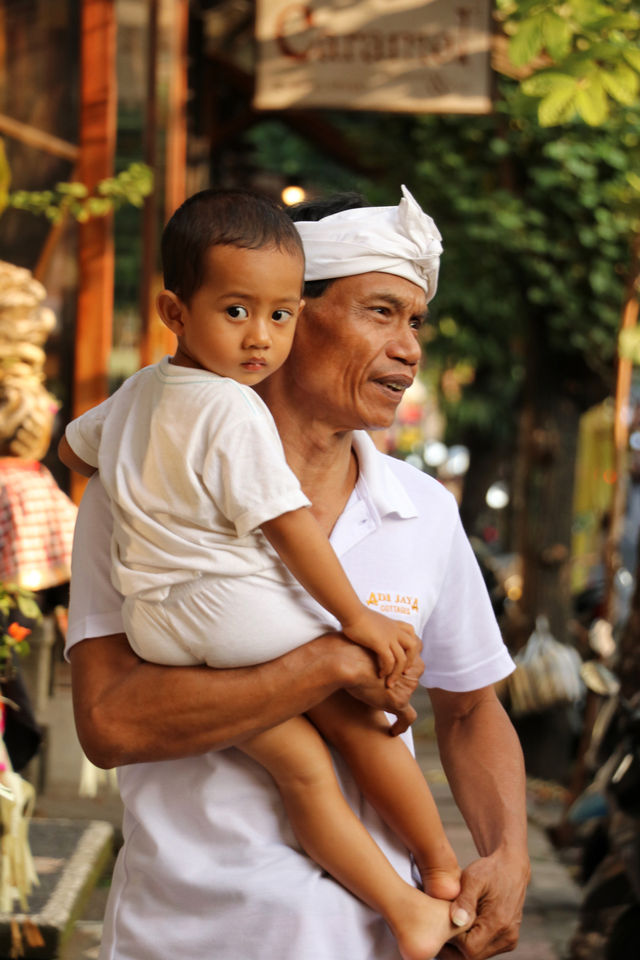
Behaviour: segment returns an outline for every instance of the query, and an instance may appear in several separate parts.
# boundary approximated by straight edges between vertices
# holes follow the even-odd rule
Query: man
[[[442,759],[457,802],[469,825],[481,857],[465,870],[452,918],[476,917],[471,930],[441,952],[442,958],[480,960],[514,947],[528,873],[522,758],[515,736],[491,685],[512,670],[451,497],[436,482],[401,463],[380,456],[363,430],[389,427],[402,394],[415,377],[420,356],[419,328],[435,289],[440,243],[436,228],[407,193],[398,207],[357,209],[318,219],[313,210],[300,228],[308,261],[304,308],[289,361],[265,383],[262,393],[277,422],[289,462],[360,595],[383,611],[388,596],[424,638],[424,682],[430,689]],[[88,757],[100,766],[120,766],[125,843],[114,874],[101,957],[116,960],[169,960],[179,952],[193,960],[397,960],[399,953],[384,923],[300,853],[269,775],[233,747],[249,736],[308,710],[339,689],[403,717],[423,663],[391,690],[385,689],[368,654],[337,635],[326,635],[268,664],[226,671],[156,666],[137,659],[121,631],[120,600],[109,585],[109,516],[105,497],[94,479],[85,495],[78,525],[69,644],[77,727]],[[346,796],[399,872],[408,879],[412,871],[406,852],[359,794],[339,757],[335,758]]]

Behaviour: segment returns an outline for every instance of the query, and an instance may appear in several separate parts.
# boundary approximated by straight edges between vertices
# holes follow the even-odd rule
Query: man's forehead
[[[408,308],[420,314],[427,314],[427,299],[423,290],[416,284],[402,277],[383,272],[371,272],[337,279],[333,282],[332,286],[338,288],[342,294],[350,294],[359,298],[374,298],[378,297]]]

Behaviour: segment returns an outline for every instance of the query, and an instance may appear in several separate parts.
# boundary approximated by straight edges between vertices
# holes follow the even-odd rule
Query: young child
[[[205,664],[220,668],[268,661],[330,629],[314,612],[302,587],[339,621],[348,638],[374,652],[390,685],[413,660],[419,647],[411,625],[372,612],[358,599],[286,461],[274,420],[253,388],[287,359],[301,308],[304,257],[298,232],[284,211],[271,200],[240,191],[203,191],[183,203],[166,226],[162,243],[165,288],[157,297],[157,312],[179,341],[175,355],[136,373],[109,399],[70,424],[60,444],[64,464],[89,476],[97,467],[111,503],[114,525],[112,580],[124,597],[123,618],[132,647],[143,659],[166,664]],[[304,850],[335,878],[386,918],[395,934],[403,960],[428,960],[460,929],[451,924],[448,901],[458,895],[460,871],[419,768],[402,740],[391,737],[385,716],[341,692],[303,717],[294,718],[243,743],[240,748],[264,766],[276,780],[293,828]],[[315,727],[340,749],[364,793],[416,857],[426,892],[418,890],[399,877],[343,798],[325,743]]]

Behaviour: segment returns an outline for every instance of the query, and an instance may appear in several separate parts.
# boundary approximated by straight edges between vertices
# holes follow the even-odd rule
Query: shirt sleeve
[[[514,665],[502,638],[476,558],[458,516],[453,533],[437,601],[423,631],[423,656],[426,666],[421,682],[428,687],[437,687],[454,692],[473,690],[498,682],[513,671]]]
[[[204,471],[205,483],[225,516],[234,526],[239,537],[245,536],[269,520],[288,512],[311,504],[302,491],[298,480],[287,464],[281,441],[271,414],[259,410],[254,414],[248,415],[218,433],[205,462]]]
[[[81,641],[92,637],[107,636],[124,632],[121,614],[122,596],[111,584],[111,556],[110,547],[112,527],[112,518],[108,498],[97,474],[89,481],[80,504],[75,529],[73,545],[68,629],[65,650],[65,657],[72,646]]]
[[[98,458],[103,425],[111,405],[111,397],[107,400],[86,412],[68,424],[65,430],[65,436],[73,452],[86,463],[93,467],[98,468]]]

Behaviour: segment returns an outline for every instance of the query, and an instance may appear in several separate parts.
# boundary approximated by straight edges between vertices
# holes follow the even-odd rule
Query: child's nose
[[[247,348],[265,348],[270,345],[271,340],[268,323],[262,318],[255,318],[246,333],[244,340],[244,346]]]

